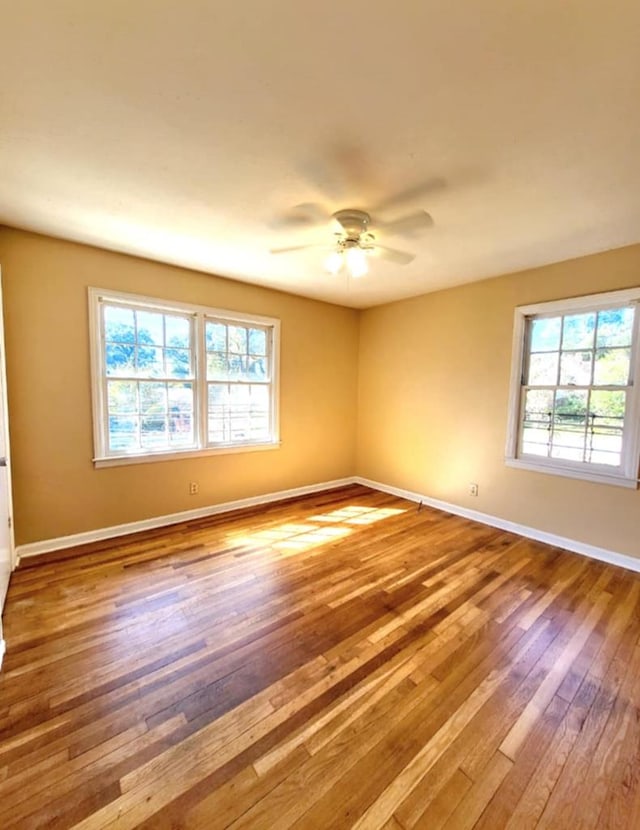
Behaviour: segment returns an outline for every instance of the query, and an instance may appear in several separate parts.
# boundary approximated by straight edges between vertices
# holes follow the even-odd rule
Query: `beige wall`
[[[0,257],[3,273],[16,532],[18,545],[355,474],[584,542],[640,557],[640,494],[636,491],[507,468],[503,463],[514,306],[640,284],[640,245],[469,285],[371,309],[363,313],[173,267],[9,229],[0,229]],[[91,464],[92,432],[86,289],[89,285],[279,317],[282,322],[281,389],[281,450],[223,455],[95,470]],[[470,498],[466,489],[469,482],[479,482],[479,498]],[[188,481],[200,483],[199,495],[188,496]]]
[[[0,261],[2,265],[16,540],[20,544],[171,513],[278,490],[344,477],[354,474],[357,376],[358,313],[351,310],[173,267],[9,229],[0,229]],[[169,299],[278,317],[281,321],[281,449],[271,451],[231,454],[100,469],[93,469],[87,302],[87,289],[90,285]],[[188,495],[188,481],[199,481],[199,495]]]
[[[514,306],[640,285],[640,246],[635,246],[456,288],[368,310],[361,317],[357,471],[362,476],[604,548],[640,557],[640,492],[509,468],[504,463]],[[479,497],[470,497],[467,491],[469,482],[479,483]]]

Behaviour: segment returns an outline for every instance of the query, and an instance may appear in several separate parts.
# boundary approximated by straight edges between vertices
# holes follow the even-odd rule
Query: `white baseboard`
[[[354,481],[359,484],[415,502],[421,502],[428,506],[510,532],[518,535],[561,548],[604,562],[628,569],[640,573],[640,559],[628,555],[598,547],[576,540],[561,536],[506,520],[492,515],[436,499],[411,491],[356,476]]]
[[[2,666],[4,655],[6,651],[6,643],[4,639],[0,639],[0,668],[1,670]]]
[[[36,556],[55,551],[151,529],[155,529],[173,524],[211,516],[244,508],[335,489],[355,483],[355,477],[343,478],[260,495],[142,520],[40,541],[18,546],[16,550],[18,565],[21,559]]]
[[[58,550],[187,521],[207,517],[240,509],[343,487],[355,483],[450,513],[598,560],[640,573],[640,559],[506,520],[492,515],[429,497],[425,495],[358,476],[353,476],[232,501],[105,528],[36,542],[20,546],[16,550],[18,560]]]

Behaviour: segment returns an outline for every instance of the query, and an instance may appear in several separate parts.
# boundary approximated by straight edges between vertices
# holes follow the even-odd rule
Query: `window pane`
[[[535,435],[529,440],[528,435],[523,435],[522,450],[521,448],[522,453],[536,455],[546,457],[548,456],[548,443],[541,440],[542,436],[540,435]]]
[[[228,373],[229,379],[238,380],[245,379],[247,376],[247,358],[248,357],[236,354],[230,354],[228,358]]]
[[[589,459],[590,463],[608,465],[615,467],[619,467],[621,462],[621,455],[620,450],[614,453],[601,451],[594,449],[591,454]]]
[[[251,419],[251,424],[250,437],[252,441],[268,441],[270,436],[269,423],[269,419],[265,417],[260,419]]]
[[[531,323],[531,352],[560,350],[561,317],[554,317],[552,318],[541,318],[533,319]]]
[[[270,433],[270,401],[269,388],[264,385],[251,385],[250,390],[250,414],[251,440],[255,441],[268,440]]]
[[[247,362],[246,380],[267,380],[267,361],[266,357],[250,355]]]
[[[586,442],[587,410],[587,404],[588,392],[570,392],[559,390],[556,394],[556,404],[553,421],[553,428],[551,440],[551,457],[566,459],[570,461],[584,461],[584,454]]]
[[[224,443],[228,441],[227,435],[225,431],[224,423],[223,419],[216,419],[210,417],[208,421],[208,439],[210,443]]]
[[[261,329],[249,329],[249,344],[248,348],[249,352],[255,355],[266,355],[266,332]]]
[[[209,384],[208,391],[208,441],[212,443],[223,443],[229,441],[228,427],[229,399],[229,388],[227,384]]]
[[[622,442],[626,400],[626,391],[606,391],[592,391],[590,402],[591,427],[589,444],[591,449],[588,460],[592,462],[619,466],[621,459]]]
[[[574,392],[559,390],[556,394],[550,457],[583,462],[586,443],[587,409],[588,391],[578,391]]]
[[[564,318],[562,348],[566,349],[592,348],[594,340],[596,317],[596,313],[584,313],[582,314],[569,315]]]
[[[554,415],[550,457],[575,461],[583,461],[586,442],[587,408],[587,392],[573,392],[557,391],[556,396],[556,405]]]
[[[170,420],[169,426],[170,430],[169,435],[169,443],[172,448],[179,449],[194,448],[193,423],[192,421],[190,430],[182,429],[177,431],[173,429],[172,424]]]
[[[130,309],[114,306],[104,305],[105,340],[110,341],[114,341],[128,343],[133,343],[135,339],[134,312]]]
[[[555,422],[570,423],[585,422],[587,411],[588,391],[581,391],[557,390],[555,400]]]
[[[250,385],[242,383],[218,384],[209,384],[208,397],[208,440],[212,443],[225,443],[237,441],[253,441],[268,440],[270,436],[270,402],[269,387],[261,385]]]
[[[251,411],[257,413],[268,413],[270,406],[269,388],[264,385],[251,385],[250,389]]]
[[[578,462],[584,462],[584,445],[585,441],[583,432],[582,434],[560,431],[554,434],[551,452],[551,458],[568,460]]]
[[[214,384],[209,384],[208,395],[208,407],[210,412],[216,413],[220,414],[221,408],[227,404],[228,400],[228,384]]]
[[[250,397],[250,387],[243,384],[241,385],[234,385],[230,386],[230,399],[232,403],[239,404],[248,405]]]
[[[226,341],[227,327],[221,323],[206,322],[206,348],[209,350],[224,352],[227,350],[227,339]]]
[[[187,318],[165,315],[165,322],[166,344],[168,346],[182,348],[190,348],[191,344],[190,339],[191,325],[191,321]]]
[[[207,352],[207,378],[210,380],[220,380],[227,379],[229,375],[229,370],[228,361],[226,355],[216,352]]]
[[[246,354],[248,350],[247,339],[248,331],[245,327],[229,325],[228,328],[228,338],[229,340],[228,351],[238,354]]]
[[[603,431],[596,431],[590,438],[590,450],[588,460],[592,463],[599,463],[620,465],[622,444],[622,435],[613,431]]]
[[[529,364],[529,368],[527,385],[554,385],[557,383],[558,365],[558,352],[554,353],[540,353],[530,355]]]
[[[167,388],[165,383],[142,382],[139,384],[140,404],[140,410],[141,414],[147,416],[156,415],[164,417],[167,410]]]
[[[596,343],[597,347],[630,346],[632,339],[634,312],[633,308],[622,308],[618,309],[602,310],[598,315],[598,321]]]
[[[108,407],[109,413],[118,414],[128,413],[133,414],[137,413],[138,406],[137,399],[137,383],[124,381],[110,380],[107,385],[108,387]]]
[[[164,335],[163,314],[144,311],[136,311],[137,323],[137,339],[139,343],[150,345],[156,345],[160,346],[164,345]]]
[[[629,381],[630,363],[630,349],[626,348],[615,348],[613,349],[599,349],[595,351],[596,358],[594,370],[594,385],[627,385]]]
[[[134,416],[126,417],[111,415],[109,417],[109,450],[116,453],[121,452],[130,452],[135,451],[139,448],[138,433],[138,418]]]
[[[173,446],[184,445],[192,445],[194,441],[194,421],[193,417],[194,403],[194,393],[193,384],[168,384],[168,402],[170,442]]]
[[[248,417],[236,417],[230,419],[230,441],[239,441],[250,440],[250,426]]]
[[[168,447],[168,439],[167,418],[160,416],[141,417],[140,439],[142,448],[151,449],[162,449]]]
[[[525,418],[529,421],[535,422],[541,421],[545,424],[549,423],[553,408],[554,392],[548,389],[535,389],[526,391],[525,400]]]
[[[531,427],[525,424],[522,434],[522,448],[523,452],[544,456],[548,455],[550,443],[550,433],[546,427],[536,428]]]
[[[136,351],[137,371],[136,373],[138,377],[160,377],[164,376],[164,360],[163,349],[158,347],[141,345],[137,347]]]
[[[525,397],[525,408],[522,435],[522,452],[530,454],[546,456],[548,452],[553,405],[553,390],[536,390],[527,390]]]
[[[107,344],[105,350],[105,356],[106,372],[107,376],[120,376],[131,377],[135,375],[135,346],[122,343],[115,343],[113,344]]]
[[[194,408],[194,389],[192,383],[172,383],[168,385],[168,404],[171,412],[192,412]]]
[[[577,385],[586,386],[591,384],[592,360],[592,352],[563,352],[561,356],[560,385]]]
[[[610,419],[622,422],[625,414],[626,400],[626,392],[622,391],[592,391],[590,401],[590,412],[603,419]]]
[[[191,366],[191,352],[187,349],[172,348],[165,350],[165,372],[167,377],[189,377],[192,371]]]

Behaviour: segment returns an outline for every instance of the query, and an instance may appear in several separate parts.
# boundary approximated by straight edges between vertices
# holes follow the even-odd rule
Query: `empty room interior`
[[[6,830],[223,830],[414,830],[638,830],[640,823],[640,5],[630,1],[343,2],[142,0],[136,3],[4,0],[0,68],[0,826]]]

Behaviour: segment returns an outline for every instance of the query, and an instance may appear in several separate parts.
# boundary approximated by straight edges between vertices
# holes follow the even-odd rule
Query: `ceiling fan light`
[[[347,250],[345,255],[347,267],[351,276],[357,278],[365,275],[368,271],[368,265],[365,251],[358,247],[352,247]]]
[[[326,259],[324,265],[326,271],[332,274],[337,274],[341,269],[343,265],[343,254],[339,251],[333,251]]]

